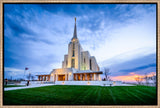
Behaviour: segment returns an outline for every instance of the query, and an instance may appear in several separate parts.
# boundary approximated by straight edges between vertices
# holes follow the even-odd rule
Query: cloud
[[[26,66],[30,68],[30,71],[34,73],[39,72],[48,73],[54,68],[60,68],[62,62],[64,58],[64,54],[68,54],[68,45],[73,35],[74,21],[74,17],[77,17],[77,32],[79,40],[84,50],[88,50],[91,55],[95,56],[100,67],[106,66],[106,64],[114,65],[134,60],[148,55],[156,53],[156,5],[142,4],[144,5],[134,5],[130,4],[126,5],[108,4],[4,4],[4,57],[5,67],[17,68],[18,69],[26,67]],[[112,70],[119,75],[125,74],[123,72],[119,72],[120,68],[116,68]],[[132,68],[139,67],[134,63],[135,67],[126,67],[122,70]],[[150,61],[147,64],[155,63]],[[144,65],[143,63],[144,61],[140,62]]]
[[[138,67],[131,69],[127,69],[121,70],[118,72],[133,72],[142,70],[152,67],[156,67],[156,64],[154,63],[152,64],[150,64]]]
[[[15,68],[5,67],[4,69],[5,73],[4,74],[4,78],[8,78],[11,77],[16,78],[20,78],[21,76],[21,79],[24,73],[24,70]]]
[[[129,73],[128,75],[118,76],[114,76],[110,78],[115,81],[119,81],[132,82],[136,82],[135,78],[139,77],[142,78],[145,76],[143,75],[137,74],[133,72]],[[149,77],[150,77],[156,74],[156,72],[151,72],[146,75]]]
[[[147,56],[142,56],[132,59],[127,60],[122,62],[123,58],[122,61],[120,58],[119,61],[121,62],[118,62],[117,58],[109,60],[110,61],[106,60],[107,61],[103,62],[101,69],[103,70],[103,67],[106,67],[110,69],[111,75],[112,76],[127,75],[129,73],[130,73],[131,70],[128,69],[137,69],[135,68],[140,67],[147,66],[149,64],[156,64],[156,55],[154,52],[153,54],[145,55]],[[147,67],[140,70],[137,70],[133,71],[134,73],[142,75],[146,73],[152,72],[156,72],[156,66],[150,66],[152,67]],[[127,71],[121,71],[123,70],[129,70]]]
[[[19,69],[6,67],[3,69],[6,71],[11,71],[20,72],[24,70],[20,69]]]

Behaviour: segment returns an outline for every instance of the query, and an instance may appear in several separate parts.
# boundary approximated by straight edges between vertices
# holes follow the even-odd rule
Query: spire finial
[[[76,16],[75,19],[75,23],[73,36],[72,40],[73,38],[76,39],[77,39],[77,35],[76,22]]]

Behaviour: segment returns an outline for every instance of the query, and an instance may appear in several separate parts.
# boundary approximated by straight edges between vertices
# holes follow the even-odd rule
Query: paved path
[[[115,85],[110,85],[112,86],[135,86],[137,85],[129,84],[117,84]],[[109,84],[104,86],[106,86],[106,87],[110,86]],[[100,85],[103,86],[105,85]]]
[[[32,88],[46,86],[50,86],[55,84],[35,84],[37,85],[33,85],[22,87],[12,87],[4,88],[4,91],[14,90],[21,89]]]
[[[4,91],[14,90],[21,89],[32,88],[46,86],[50,86],[55,84],[35,84],[33,85],[22,87],[12,87],[4,88]],[[119,84],[115,85],[111,85],[114,86],[134,86],[136,85],[128,84]],[[109,85],[104,85],[107,86],[111,86]]]
[[[118,84],[116,85],[114,86],[135,86],[137,85],[129,84]]]

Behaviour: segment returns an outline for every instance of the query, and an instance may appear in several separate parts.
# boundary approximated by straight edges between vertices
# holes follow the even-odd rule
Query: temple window
[[[72,59],[71,66],[73,68],[75,68],[75,59]]]
[[[92,70],[92,63],[90,58],[90,70]]]
[[[73,41],[73,46],[72,53],[72,57],[76,56],[75,55],[75,43]]]
[[[75,51],[73,49],[72,56],[73,58],[75,55]]]

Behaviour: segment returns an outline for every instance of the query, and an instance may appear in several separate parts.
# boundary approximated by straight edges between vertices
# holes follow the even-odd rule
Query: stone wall
[[[62,63],[62,68],[67,68],[68,62],[68,55],[64,55],[64,61]]]
[[[91,59],[92,71],[99,71],[99,67],[96,60],[94,56],[91,56]]]
[[[79,70],[90,70],[90,64],[89,59],[90,61],[90,55],[88,51],[83,51],[85,52],[81,52],[81,69]]]
[[[57,81],[56,80],[55,85],[94,85],[107,86],[111,86],[109,85],[113,86],[120,85],[123,83],[120,81]]]

